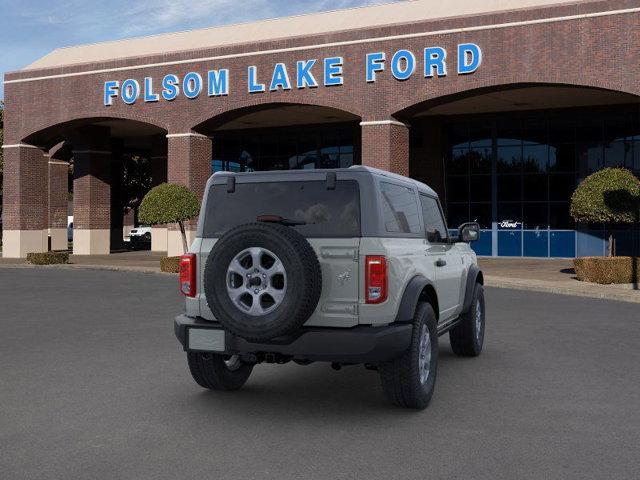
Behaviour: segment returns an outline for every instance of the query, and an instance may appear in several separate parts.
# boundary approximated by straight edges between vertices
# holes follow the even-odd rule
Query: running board
[[[461,317],[455,317],[442,324],[438,325],[437,330],[438,337],[446,333],[456,326],[461,321]]]

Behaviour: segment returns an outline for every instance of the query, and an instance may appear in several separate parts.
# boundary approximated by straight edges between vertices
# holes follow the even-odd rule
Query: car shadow
[[[339,371],[332,370],[328,363],[316,363],[308,366],[288,365],[258,365],[248,382],[241,390],[233,392],[216,392],[204,390],[194,393],[189,402],[199,415],[209,416],[212,420],[223,411],[225,417],[232,416],[246,419],[247,415],[275,420],[279,418],[287,422],[314,422],[321,418],[337,425],[343,422],[370,424],[373,418],[404,418],[408,421],[421,410],[404,409],[390,404],[384,397],[377,371],[367,371],[362,365],[345,366]],[[447,348],[440,351],[439,374],[456,375],[450,370],[464,367],[468,359],[462,359],[456,356]],[[430,408],[438,403],[438,386]]]

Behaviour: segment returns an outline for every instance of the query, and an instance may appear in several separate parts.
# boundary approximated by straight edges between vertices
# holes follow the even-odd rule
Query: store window
[[[214,136],[212,171],[244,171],[334,168],[346,168],[359,162],[355,154],[359,138],[359,130],[357,124],[341,124],[312,127],[299,127],[268,129],[257,129],[238,131],[223,131]]]
[[[570,197],[581,179],[603,167],[622,167],[631,169],[640,175],[640,108],[627,105],[613,108],[569,109],[557,111],[520,112],[467,117],[447,125],[445,129],[445,208],[448,224],[455,226],[466,221],[478,221],[484,230],[490,230],[494,221],[498,230],[498,255],[557,256],[572,256],[576,253],[572,236],[576,226],[570,215]]]

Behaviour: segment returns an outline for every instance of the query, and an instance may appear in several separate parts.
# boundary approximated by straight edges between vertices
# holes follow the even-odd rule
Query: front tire
[[[437,319],[431,304],[422,302],[417,305],[415,313],[410,347],[403,355],[393,360],[380,363],[379,369],[382,386],[386,397],[390,402],[402,407],[417,409],[425,409],[430,401],[434,391],[437,371],[438,353]]]
[[[210,390],[227,391],[238,390],[245,384],[253,369],[253,365],[242,363],[240,359],[236,356],[232,356],[197,352],[189,352],[187,356],[189,369],[194,380],[201,386]]]
[[[480,355],[483,347],[485,328],[485,303],[483,285],[476,283],[470,308],[461,317],[461,322],[449,332],[451,348],[457,356],[474,357]]]

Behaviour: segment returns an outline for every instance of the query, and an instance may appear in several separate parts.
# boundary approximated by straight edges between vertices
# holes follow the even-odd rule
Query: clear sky
[[[88,0],[0,0],[0,73],[21,69],[55,48],[166,32],[177,31],[313,12],[383,3],[387,3],[392,0],[112,0],[108,1]],[[4,99],[4,88],[0,83],[0,99]]]

